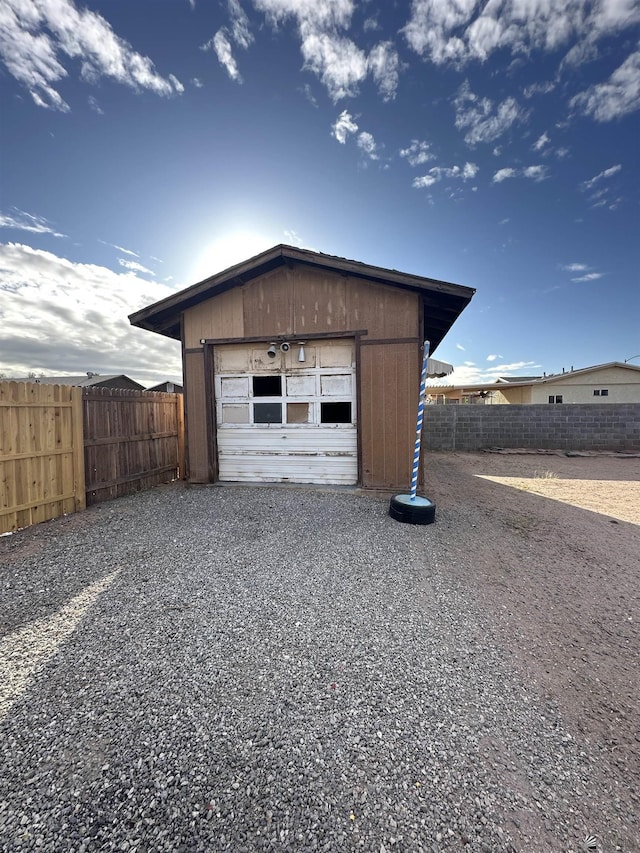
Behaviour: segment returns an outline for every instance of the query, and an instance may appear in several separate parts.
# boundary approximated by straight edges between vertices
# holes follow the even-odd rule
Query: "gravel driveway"
[[[188,488],[177,484],[122,499],[1,539],[0,666],[0,849],[4,851],[331,851],[532,851],[634,850],[638,819],[604,796],[597,754],[568,728],[557,705],[540,697],[515,670],[471,582],[475,562],[472,547],[450,567],[455,527],[446,523],[419,528],[388,519],[388,498],[300,488]]]

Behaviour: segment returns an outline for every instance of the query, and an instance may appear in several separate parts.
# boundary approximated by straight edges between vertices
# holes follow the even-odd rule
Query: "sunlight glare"
[[[30,685],[54,656],[62,644],[76,629],[81,619],[95,603],[100,595],[111,586],[120,573],[120,568],[105,577],[86,587],[54,615],[40,618],[17,629],[2,639],[0,643],[0,721],[6,715],[15,701]]]
[[[196,258],[190,279],[195,282],[203,280],[234,265],[242,262],[272,247],[278,242],[253,232],[231,232],[207,245],[201,254]]]

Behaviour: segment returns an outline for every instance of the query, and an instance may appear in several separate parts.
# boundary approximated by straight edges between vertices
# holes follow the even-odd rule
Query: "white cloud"
[[[537,140],[532,147],[534,151],[541,151],[545,146],[549,144],[550,140],[548,135],[545,131]]]
[[[503,356],[498,354],[488,354],[486,358],[487,361],[491,362],[495,361],[499,358],[503,358]]]
[[[526,178],[532,179],[538,182],[544,180],[548,177],[548,170],[546,166],[542,165],[534,165],[532,166],[524,167],[522,171],[522,176]]]
[[[462,351],[465,351],[465,347],[460,344],[456,344],[456,348]]]
[[[499,221],[498,225],[505,225],[509,223],[510,222],[510,218],[508,217]]]
[[[0,213],[0,228],[6,228],[41,234],[48,234],[60,238],[68,236],[59,232],[43,217],[27,213],[16,208],[11,208],[12,212],[8,214],[4,214]]]
[[[572,263],[565,265],[561,265],[561,269],[566,271],[575,272],[580,272],[585,271],[589,269],[588,265],[581,263]]]
[[[102,77],[108,77],[134,89],[146,89],[164,97],[178,93],[183,89],[175,77],[164,78],[156,72],[153,62],[135,51],[130,44],[115,34],[107,21],[98,13],[85,9],[78,9],[72,0],[3,0],[3,7],[0,13],[0,56],[10,74],[28,89],[37,106],[68,112],[69,107],[57,88],[69,72],[67,65],[73,69],[75,63],[66,63],[67,59],[80,61],[80,78],[92,84]]]
[[[392,100],[395,96],[399,80],[399,62],[398,53],[390,41],[378,43],[371,51],[368,58],[368,66],[379,89],[384,101]]]
[[[406,158],[410,165],[415,167],[435,158],[435,155],[431,153],[429,143],[417,140],[412,140],[411,144],[406,149],[401,149],[399,153],[401,157]]]
[[[434,167],[430,169],[426,175],[414,179],[411,185],[415,188],[427,188],[440,181],[445,178],[449,178],[460,179],[464,181],[474,178],[479,170],[479,167],[474,163],[466,162],[463,167],[458,166],[448,167]]]
[[[410,18],[403,31],[409,46],[421,56],[437,64],[451,64],[459,67],[472,60],[484,60],[496,50],[509,50],[516,58],[536,53],[548,53],[572,44],[568,61],[583,62],[597,55],[596,43],[601,39],[615,34],[638,23],[640,19],[640,6],[633,0],[609,0],[601,3],[587,0],[490,0],[486,3],[478,3],[474,0],[413,0]],[[528,97],[553,84],[540,83],[530,87]]]
[[[301,48],[306,67],[317,75],[325,86],[334,103],[343,98],[356,96],[359,85],[366,77],[368,68],[366,54],[354,42],[341,36],[325,32],[310,32],[303,40]]]
[[[193,86],[196,88],[203,88],[204,84],[203,83],[199,78],[195,77],[191,80]]]
[[[357,132],[358,130],[358,126],[348,111],[344,109],[332,127],[332,134],[341,144],[345,144],[348,136]]]
[[[242,84],[242,78],[232,51],[232,47],[225,29],[221,27],[210,41],[201,46],[202,50],[213,49],[219,62],[225,69],[232,80]]]
[[[0,275],[3,285],[0,291],[0,311],[4,328],[0,370],[10,375],[23,376],[32,370],[50,374],[71,373],[79,374],[91,369],[101,373],[124,373],[147,385],[172,377],[178,380],[181,374],[180,343],[131,327],[126,316],[134,311],[170,295],[173,291],[166,286],[141,279],[131,272],[116,273],[102,266],[75,263],[54,254],[19,244],[0,244]]]
[[[493,176],[492,183],[500,183],[506,180],[521,177],[533,180],[537,182],[544,180],[548,177],[548,171],[546,166],[542,165],[535,165],[517,169],[509,167],[500,169]]]
[[[587,282],[599,279],[599,278],[603,277],[603,273],[594,272],[590,272],[582,276],[573,278],[570,280],[573,282]]]
[[[474,363],[467,361],[460,365],[455,364],[453,373],[443,379],[430,381],[429,384],[435,386],[459,385],[494,384],[499,377],[510,376],[516,378],[520,372],[525,371],[524,375],[535,375],[542,369],[542,365],[535,362],[522,360],[514,362],[496,364],[492,362],[490,367],[484,368],[477,367]]]
[[[571,282],[580,283],[597,280],[603,277],[604,274],[594,271],[588,271],[592,269],[586,264],[577,262],[573,262],[565,265],[560,265],[560,269],[567,272],[576,273],[584,273],[583,275],[571,278]]]
[[[249,20],[246,14],[237,0],[228,0],[228,7],[231,20],[231,31],[234,41],[243,48],[247,49],[254,40],[254,38],[249,29]]]
[[[585,190],[589,190],[602,180],[611,177],[621,171],[622,167],[621,164],[617,164],[604,170],[596,175],[592,178],[582,183],[581,188]]]
[[[548,94],[556,88],[556,83],[549,81],[543,81],[545,82],[534,83],[526,87],[523,91],[523,96],[527,99],[539,94]]]
[[[507,179],[515,178],[517,175],[517,171],[512,168],[502,168],[495,173],[492,180],[495,183],[500,183]]]
[[[419,189],[423,188],[427,188],[435,184],[439,179],[439,178],[434,175],[429,174],[424,176],[414,178],[412,182],[412,186]]]
[[[471,147],[481,142],[491,142],[503,134],[517,122],[522,122],[526,120],[528,113],[521,108],[513,97],[508,98],[496,105],[488,98],[480,98],[471,91],[468,81],[465,81],[460,88],[454,102],[456,113],[455,125],[460,130],[466,130],[464,139]]]
[[[373,136],[367,132],[361,132],[358,137],[357,142],[359,148],[372,160],[378,160],[379,156],[377,152],[377,146]]]
[[[275,26],[289,17],[295,17],[300,26],[311,26],[323,28],[343,28],[349,25],[354,9],[354,0],[254,0],[254,6],[265,13]]]
[[[152,275],[155,276],[154,272],[141,264],[135,261],[130,261],[125,259],[119,258],[118,261],[121,266],[128,270],[139,273]]]
[[[288,244],[291,245],[301,246],[305,243],[300,236],[292,229],[288,229],[283,232],[283,234]]]
[[[376,45],[368,55],[353,41],[345,36],[344,32],[350,25],[355,8],[354,0],[252,0],[256,9],[263,12],[272,26],[276,27],[289,18],[293,18],[297,25],[303,59],[305,68],[317,75],[327,90],[334,103],[345,97],[353,97],[358,93],[360,84],[371,74],[384,100],[391,100],[395,95],[398,83],[400,64],[397,51],[391,42],[387,41]],[[365,28],[373,28],[370,22]]]
[[[97,240],[104,245],[109,246],[116,249],[121,253],[129,255],[135,257],[141,257],[138,253],[132,250],[122,247],[118,245],[107,242],[103,240]]]
[[[99,115],[104,115],[104,110],[100,106],[97,100],[94,96],[89,96],[88,101],[90,108],[95,111]]]
[[[593,86],[571,99],[571,106],[581,109],[585,114],[593,116],[597,122],[607,122],[640,109],[640,49],[636,49],[611,75],[608,81]]]

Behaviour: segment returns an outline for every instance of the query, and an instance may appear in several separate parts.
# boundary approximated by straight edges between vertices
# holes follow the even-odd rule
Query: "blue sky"
[[[3,0],[0,10],[0,374],[126,373],[145,384],[180,378],[179,345],[128,325],[127,314],[280,242],[477,288],[476,295],[435,354],[455,365],[454,382],[485,381],[492,376],[542,374],[640,355],[640,238],[638,144],[640,140],[640,4],[631,0],[487,0],[397,0],[88,0]]]

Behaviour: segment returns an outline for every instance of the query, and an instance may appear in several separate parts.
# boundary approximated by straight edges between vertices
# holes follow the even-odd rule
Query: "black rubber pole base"
[[[390,501],[389,514],[395,520],[406,523],[417,525],[425,525],[433,523],[435,519],[436,504],[428,499],[420,496],[417,496],[412,500],[410,495],[399,494],[392,497]]]

